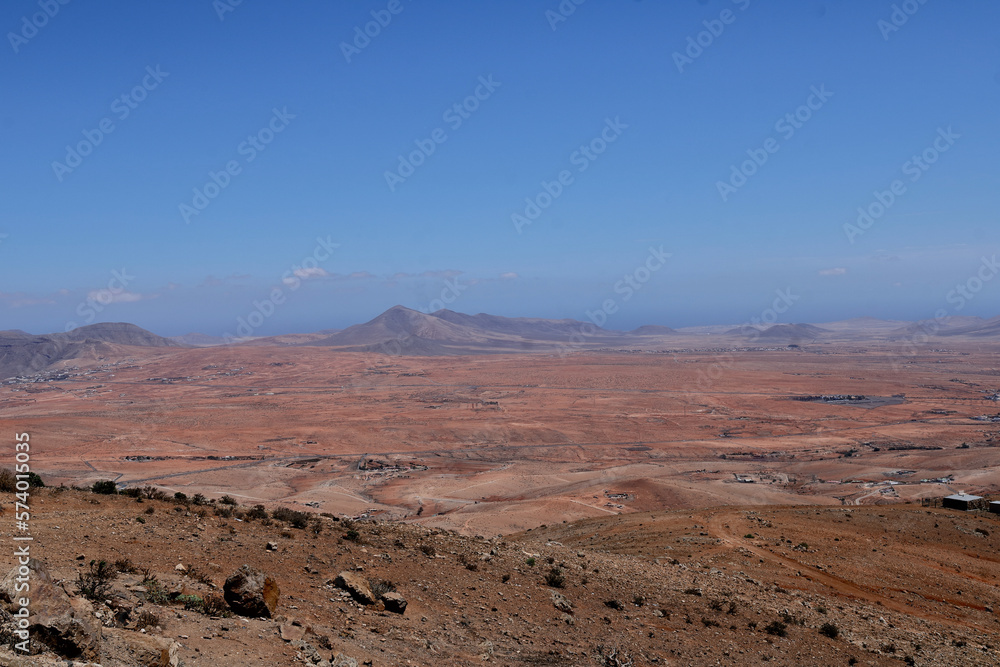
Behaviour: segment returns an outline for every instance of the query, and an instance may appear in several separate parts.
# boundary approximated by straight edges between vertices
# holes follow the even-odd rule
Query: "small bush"
[[[170,597],[166,589],[154,574],[146,574],[140,585],[146,588],[146,592],[145,597],[147,601],[156,604],[163,604],[169,601]]]
[[[720,625],[719,623],[713,620],[706,617],[702,617],[701,622],[706,627],[719,627]]]
[[[184,493],[179,491],[174,493],[174,500],[179,502],[186,503],[189,497]]]
[[[91,487],[91,491],[96,494],[107,495],[113,495],[117,494],[117,487],[114,481],[110,480],[100,480],[93,483]]]
[[[353,542],[358,542],[360,539],[360,533],[354,529],[349,529],[345,534],[343,538]]]
[[[526,560],[526,563],[529,567],[533,567],[536,563],[536,559],[534,557],[530,557]]]
[[[147,485],[142,487],[141,488],[141,492],[145,498],[153,500],[164,500],[168,497],[166,493],[154,486]]]
[[[422,553],[429,557],[436,557],[436,550],[432,545],[428,544],[421,544],[419,548]]]
[[[258,519],[260,520],[267,519],[268,515],[264,505],[258,504],[249,509],[246,513],[246,520],[253,520]]]
[[[317,518],[312,521],[309,525],[309,530],[312,534],[317,536],[321,534],[323,530],[323,521]]]
[[[178,595],[174,600],[178,604],[182,604],[186,610],[202,612],[204,609],[204,601],[200,596],[188,594]]]
[[[144,514],[151,515],[155,513],[155,508],[151,506],[149,508],[148,506],[144,512]]]
[[[787,624],[781,621],[771,621],[764,629],[767,634],[782,637],[787,636]]]
[[[239,503],[235,499],[228,495],[223,495],[218,502],[227,505],[231,506],[235,506]]]
[[[147,628],[162,627],[160,619],[158,615],[146,609],[141,610],[136,618],[135,627],[137,631]]]
[[[223,596],[217,593],[210,593],[203,598],[203,613],[209,616],[224,617],[233,616]]]
[[[195,493],[191,499],[192,503],[199,506],[204,505],[208,503],[208,499],[204,495],[200,493]]]
[[[820,628],[820,633],[832,639],[836,639],[839,635],[839,630],[836,625],[828,622],[823,624]]]
[[[545,585],[556,588],[563,588],[565,585],[565,577],[560,567],[551,567],[545,576]]]
[[[620,611],[623,609],[622,603],[617,600],[613,599],[612,600],[608,600],[604,602],[605,606],[612,609]]]
[[[114,566],[115,570],[120,573],[124,573],[128,574],[137,573],[139,570],[128,557],[116,559]]]
[[[510,580],[511,576],[510,574],[503,574],[501,578],[502,583],[506,583]]]
[[[369,578],[368,581],[370,590],[375,598],[375,599],[380,600],[388,593],[396,591],[396,587],[391,581],[372,578]]]
[[[127,497],[135,499],[141,499],[142,494],[140,489],[136,487],[129,487],[122,489],[121,494]]]
[[[110,592],[112,582],[118,577],[118,572],[112,564],[102,560],[92,560],[89,564],[88,571],[80,572],[77,585],[80,593],[85,597],[93,601],[104,601]]]
[[[233,515],[233,511],[232,507],[228,506],[217,506],[214,510],[215,515],[225,518],[231,518]]]

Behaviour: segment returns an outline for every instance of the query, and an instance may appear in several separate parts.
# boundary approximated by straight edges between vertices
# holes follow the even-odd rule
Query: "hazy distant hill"
[[[156,335],[135,325],[124,323],[104,323],[86,326],[67,332],[35,336],[19,330],[0,332],[0,379],[41,371],[59,362],[74,360],[88,360],[115,354],[119,346],[166,347],[179,347],[178,343]]]
[[[758,329],[749,326],[732,329],[726,332],[727,335],[740,336],[760,342],[779,343],[796,343],[802,341],[811,341],[819,339],[830,332],[825,329],[809,324],[776,324],[764,329]]]
[[[630,334],[640,336],[660,336],[673,335],[677,333],[676,330],[669,327],[658,325],[643,325],[629,332]]]
[[[168,337],[170,340],[178,344],[199,347],[204,347],[220,345],[226,342],[224,338],[200,333],[189,333],[184,335]]]
[[[973,324],[943,331],[938,335],[945,336],[971,336],[974,338],[980,338],[1000,336],[1000,317],[995,317],[988,320],[982,320]]]
[[[308,344],[333,346],[355,349],[419,355],[506,352],[553,349],[560,344],[570,344],[572,336],[578,336],[581,331],[587,332],[586,340],[590,344],[603,344],[617,342],[624,334],[595,328],[591,325],[569,319],[553,320],[534,318],[509,318],[486,314],[468,315],[448,310],[427,314],[396,305],[368,322],[350,327],[321,340]]]

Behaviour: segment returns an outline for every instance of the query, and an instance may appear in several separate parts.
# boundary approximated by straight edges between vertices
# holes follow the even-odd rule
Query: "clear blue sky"
[[[607,327],[744,322],[769,306],[780,288],[800,297],[782,321],[823,321],[863,315],[904,319],[930,318],[938,310],[991,317],[1000,314],[1000,280],[986,281],[959,312],[947,296],[1000,250],[1000,122],[1000,4],[984,0],[957,3],[929,0],[903,22],[890,1],[583,1],[563,22],[557,0],[537,2],[303,2],[246,1],[222,13],[226,1],[68,3],[47,19],[38,0],[8,0],[0,10],[0,69],[5,99],[0,116],[0,326],[40,333],[95,321],[130,321],[163,334],[229,332],[262,303],[258,335],[341,327],[368,319],[396,303],[426,310],[445,291],[455,311],[580,319],[610,298],[618,306]],[[845,230],[897,179],[901,194],[865,229]],[[418,143],[435,148],[405,180],[385,177]],[[231,162],[236,172],[201,211],[194,193]],[[512,222],[544,188],[563,191],[527,225]],[[389,23],[345,56],[344,49],[374,16]],[[102,124],[113,127],[78,163],[66,150],[96,138]],[[744,183],[730,174],[751,156],[768,157]],[[642,268],[660,246],[672,256],[655,272]],[[627,301],[621,281],[627,273],[641,286]],[[926,150],[936,161],[921,168],[906,163]],[[316,238],[339,244],[329,257]],[[281,289],[274,313],[263,303]],[[576,152],[593,141],[600,154]],[[808,120],[775,124],[795,113]]]

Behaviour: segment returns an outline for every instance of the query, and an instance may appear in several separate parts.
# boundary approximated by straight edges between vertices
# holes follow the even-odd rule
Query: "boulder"
[[[289,623],[284,623],[279,626],[279,631],[281,639],[287,642],[302,640],[305,635],[305,628]]]
[[[342,571],[334,580],[334,585],[346,591],[358,602],[365,605],[375,604],[376,600],[369,587],[367,581],[358,574],[346,571]]]
[[[224,585],[224,599],[235,612],[241,615],[252,617],[271,617],[276,608],[280,593],[278,585],[273,578],[260,571],[247,565],[243,566],[227,578]]]
[[[397,592],[390,592],[383,595],[381,599],[384,604],[386,610],[393,613],[402,614],[404,613],[407,606],[407,601],[402,595]]]
[[[165,638],[114,628],[106,629],[109,640],[123,648],[134,661],[143,667],[177,667],[181,664],[177,653],[181,645],[176,642]]]
[[[26,566],[29,570],[31,612],[29,630],[32,641],[44,645],[63,658],[99,661],[102,630],[93,613],[93,607],[83,598],[70,597],[62,588],[54,584],[50,574],[40,561],[31,558]],[[0,584],[0,596],[8,601],[15,600],[23,595],[14,589],[20,566],[16,564]],[[12,607],[20,606],[12,603]]]
[[[358,662],[354,657],[347,656],[342,653],[337,653],[331,660],[331,667],[358,667]]]
[[[572,613],[573,605],[571,601],[565,596],[557,592],[552,592],[551,597],[554,607],[558,610],[567,614]]]

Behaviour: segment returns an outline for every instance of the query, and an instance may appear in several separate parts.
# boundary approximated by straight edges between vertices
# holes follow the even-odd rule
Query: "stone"
[[[279,628],[279,632],[281,639],[287,642],[302,640],[305,634],[305,628],[300,627],[289,623],[282,623]]]
[[[393,591],[383,595],[382,600],[386,610],[393,613],[402,614],[404,613],[407,606],[407,601],[400,593]]]
[[[558,610],[567,614],[572,613],[573,604],[567,597],[557,592],[552,592],[551,597],[554,607]]]
[[[365,605],[375,604],[376,600],[369,587],[367,581],[358,574],[346,571],[342,571],[334,580],[334,585],[346,591],[358,602]]]
[[[276,609],[280,593],[277,582],[272,578],[261,571],[244,564],[242,567],[227,578],[224,585],[224,598],[235,613],[251,617],[271,617]]]
[[[32,558],[26,566],[30,571],[30,600],[32,613],[28,630],[33,641],[44,645],[63,658],[72,659],[99,660],[102,628],[95,618],[93,606],[83,598],[72,598],[61,588],[54,584],[50,574],[41,562]],[[0,596],[9,601],[22,596],[14,587],[20,566],[15,565],[0,584]]]
[[[342,653],[338,653],[331,661],[331,667],[358,667],[358,663],[357,660],[349,656],[347,656]]]
[[[270,541],[266,543],[266,550],[271,551],[277,551],[278,549],[278,545],[276,542]]]
[[[176,642],[165,638],[113,628],[106,630],[109,640],[115,640],[126,647],[129,654],[141,667],[178,667],[180,663],[178,652],[180,645]]]

